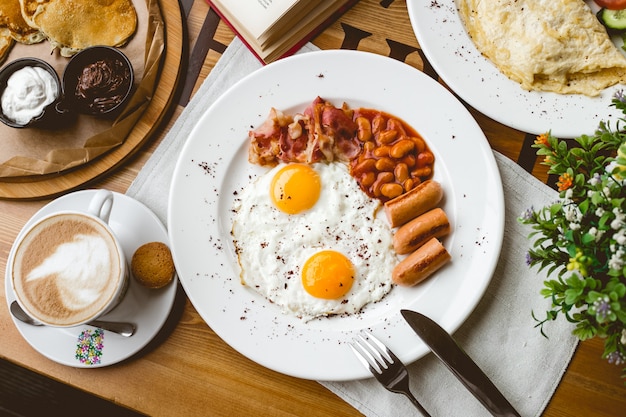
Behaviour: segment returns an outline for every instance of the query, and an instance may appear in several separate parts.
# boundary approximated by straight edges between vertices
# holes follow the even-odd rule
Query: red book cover
[[[309,41],[314,38],[335,21],[355,4],[360,0],[349,0],[311,31],[303,37],[278,58],[276,60],[292,55],[296,52]],[[269,63],[263,60],[228,19],[211,0],[207,0],[207,1],[211,7],[230,28],[262,64],[265,65]]]

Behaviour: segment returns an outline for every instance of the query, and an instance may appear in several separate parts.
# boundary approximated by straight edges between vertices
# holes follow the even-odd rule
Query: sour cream
[[[59,87],[54,78],[49,72],[42,68],[27,66],[13,73],[8,79],[6,88],[2,94],[1,101],[2,110],[5,116],[16,123],[24,126],[34,118],[42,114],[46,106],[54,101],[59,95]]]

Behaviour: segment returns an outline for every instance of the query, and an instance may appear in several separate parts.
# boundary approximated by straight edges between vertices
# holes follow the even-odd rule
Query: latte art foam
[[[49,218],[32,228],[21,242],[16,252],[12,275],[16,295],[23,306],[33,317],[48,324],[66,326],[90,320],[109,306],[119,293],[120,282],[123,278],[123,262],[118,253],[115,240],[105,226],[87,216],[66,213]]]
[[[105,288],[112,273],[111,268],[111,256],[108,249],[108,244],[101,236],[93,234],[89,235],[77,234],[72,241],[58,246],[53,254],[45,259],[26,276],[27,283],[42,279],[54,279],[59,295],[60,300],[65,308],[72,310],[79,310],[87,307],[98,299]]]

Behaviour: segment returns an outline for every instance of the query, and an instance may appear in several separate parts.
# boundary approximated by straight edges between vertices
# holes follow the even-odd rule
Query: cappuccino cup
[[[59,211],[43,217],[21,233],[9,256],[10,279],[13,291],[20,306],[34,319],[46,325],[57,327],[73,327],[92,321],[111,311],[122,299],[128,287],[129,277],[128,268],[122,247],[108,224],[114,198],[113,193],[107,190],[97,190],[89,204],[87,211]]]

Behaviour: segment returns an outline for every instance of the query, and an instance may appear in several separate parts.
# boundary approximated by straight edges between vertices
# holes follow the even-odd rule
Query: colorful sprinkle
[[[85,330],[79,335],[75,353],[75,357],[81,364],[92,365],[100,364],[101,362],[103,348],[104,332],[102,329],[97,329],[92,332],[91,330]]]

